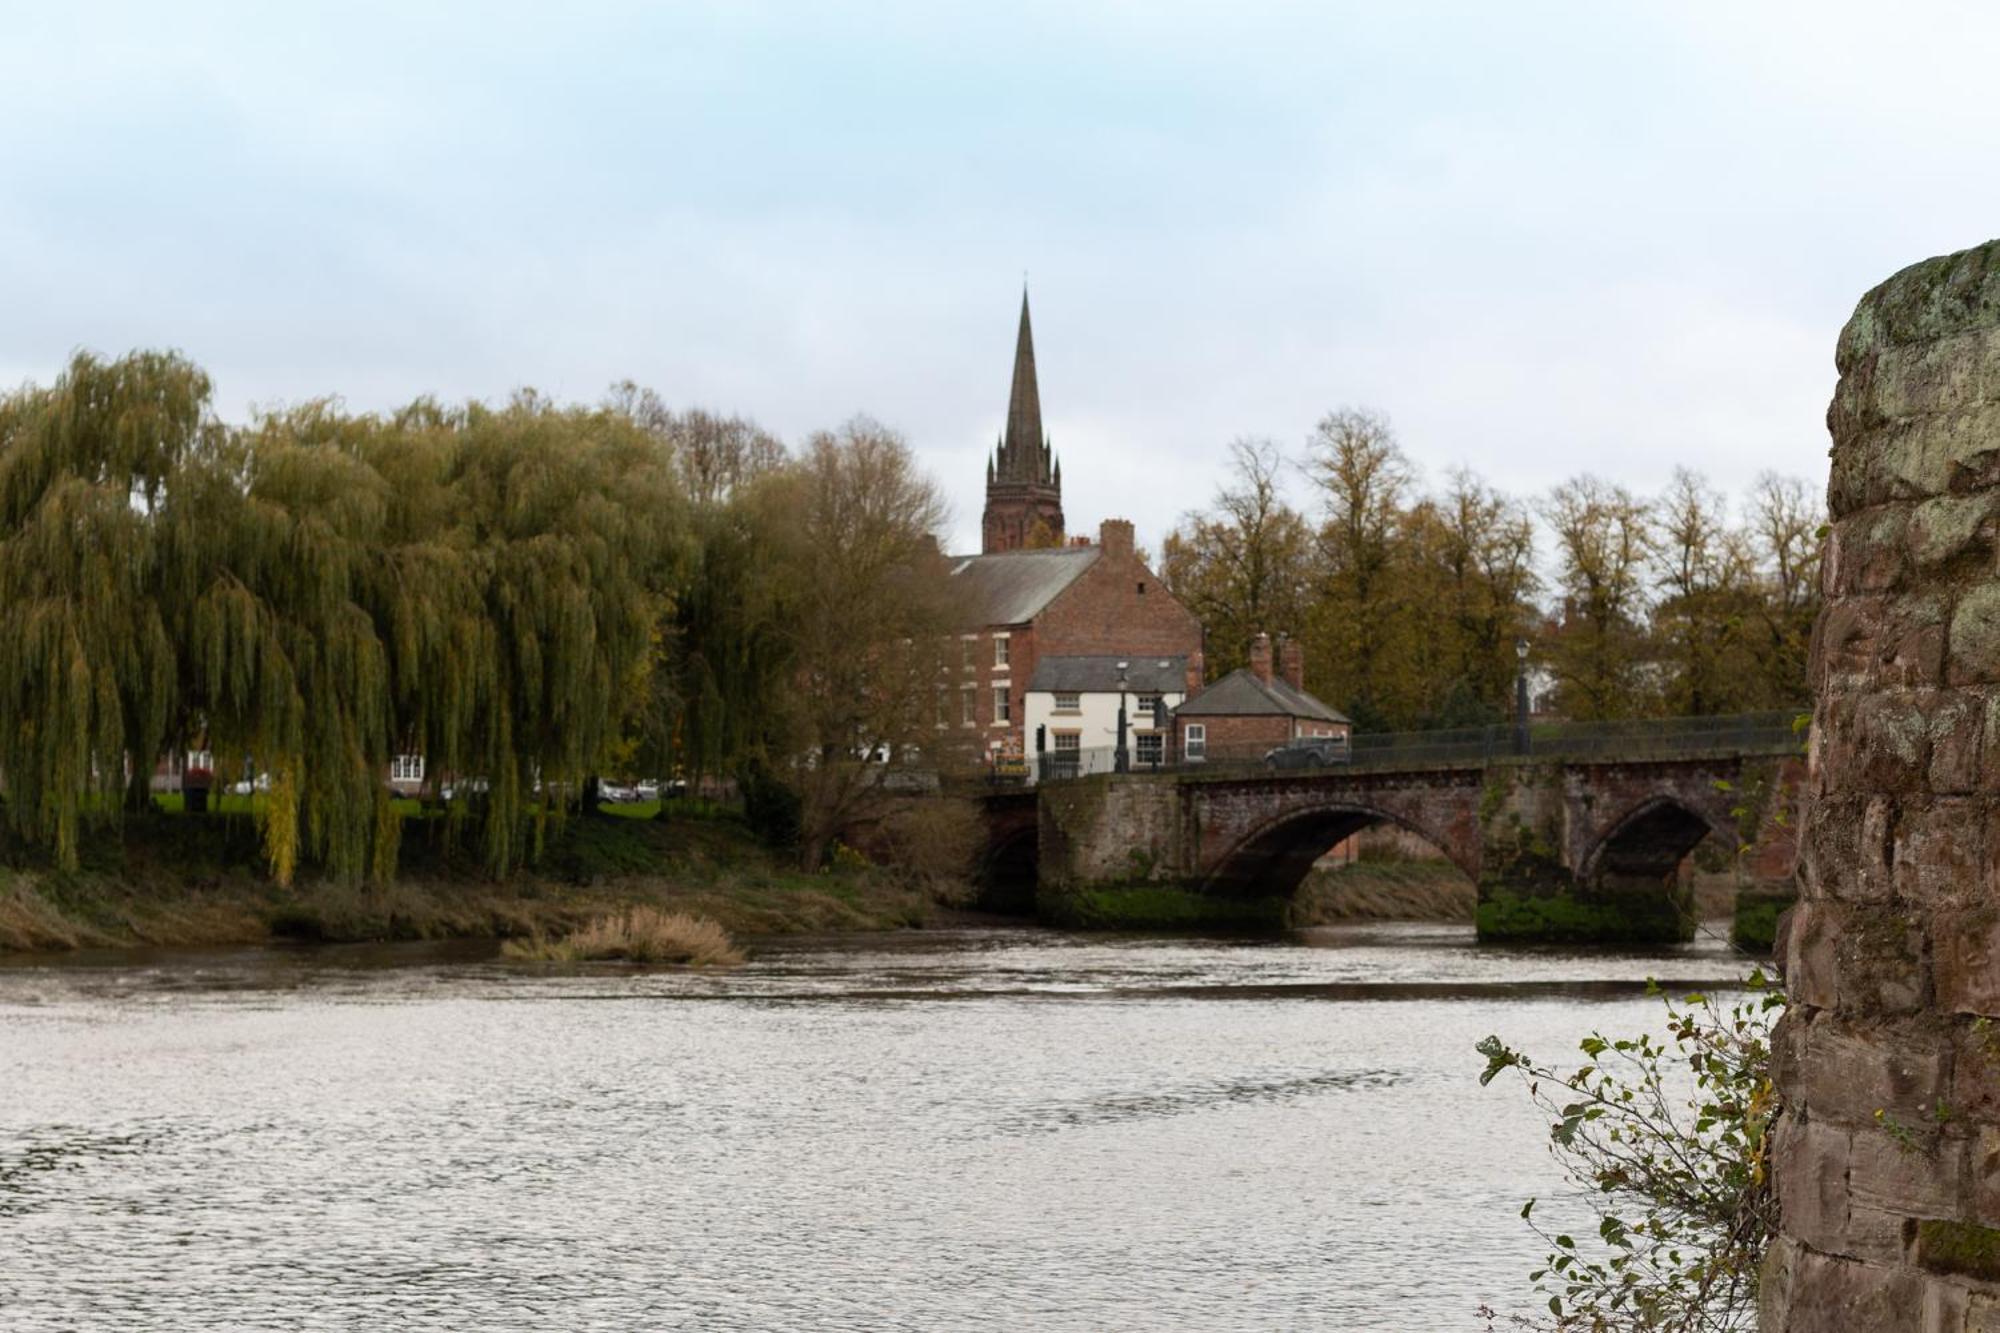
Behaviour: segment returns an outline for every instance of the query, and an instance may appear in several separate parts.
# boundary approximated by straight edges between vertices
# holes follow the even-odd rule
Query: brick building
[[[1347,717],[1304,690],[1303,647],[1293,638],[1279,641],[1275,671],[1273,644],[1268,634],[1259,633],[1251,644],[1249,665],[1227,674],[1180,705],[1173,718],[1177,753],[1189,760],[1256,757],[1295,738],[1327,736],[1351,738],[1352,723]]]
[[[1028,307],[1024,292],[1006,428],[988,465],[981,555],[953,558],[951,573],[962,616],[959,652],[948,661],[939,687],[938,726],[972,742],[970,747],[989,757],[1027,753],[1026,693],[1040,663],[1046,658],[1177,659],[1182,677],[1200,681],[1201,627],[1193,615],[1167,591],[1136,552],[1133,524],[1120,518],[1103,521],[1096,540],[1065,540],[1058,465],[1043,429]]]

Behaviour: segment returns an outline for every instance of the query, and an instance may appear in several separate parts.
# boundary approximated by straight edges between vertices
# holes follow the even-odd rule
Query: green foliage
[[[1682,943],[1692,938],[1695,924],[1692,913],[1668,891],[1604,893],[1583,897],[1563,889],[1546,892],[1518,891],[1495,885],[1483,886],[1475,916],[1478,938],[1487,941],[1514,940],[1541,942],[1608,943]]]
[[[1588,1210],[1597,1222],[1592,1236],[1548,1231],[1529,1200],[1520,1215],[1550,1248],[1545,1264],[1529,1277],[1548,1302],[1551,1321],[1520,1321],[1524,1326],[1603,1333],[1630,1330],[1718,1333],[1754,1328],[1759,1265],[1777,1222],[1777,1203],[1768,1179],[1769,1138],[1779,1108],[1770,1078],[1769,1030],[1783,997],[1757,972],[1747,999],[1727,1006],[1700,994],[1666,1006],[1666,1040],[1644,1034],[1615,1040],[1594,1033],[1579,1044],[1583,1062],[1575,1067],[1540,1064],[1491,1036],[1480,1043],[1482,1085],[1513,1070],[1535,1105],[1550,1117],[1550,1152],[1577,1193],[1568,1203]]]
[[[799,842],[802,803],[797,792],[777,777],[763,761],[752,758],[737,771],[737,783],[746,824],[763,845],[774,850],[794,850]]]
[[[1143,884],[1107,885],[1044,896],[1037,903],[1043,917],[1053,924],[1099,930],[1188,930],[1267,931],[1285,926],[1290,903],[1283,899],[1242,899],[1202,893],[1172,885]]]

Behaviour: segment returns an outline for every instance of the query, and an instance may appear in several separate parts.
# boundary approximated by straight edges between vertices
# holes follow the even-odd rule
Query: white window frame
[[[1010,642],[1008,634],[996,634],[993,638],[994,654],[993,663],[996,670],[1009,668],[1010,662]]]
[[[1157,731],[1136,733],[1134,758],[1135,762],[1150,765],[1162,764],[1165,758],[1164,735]]]
[[[1052,712],[1056,714],[1069,715],[1081,713],[1081,691],[1054,691],[1052,695]]]
[[[393,757],[390,766],[390,778],[391,782],[414,783],[423,783],[425,776],[425,757],[421,754],[400,754]]]
[[[1201,762],[1205,760],[1206,744],[1206,726],[1201,723],[1187,723],[1183,732],[1183,758],[1190,762]]]
[[[966,686],[961,688],[961,722],[963,726],[970,727],[976,725],[976,690],[974,686]]]
[[[1009,685],[1001,684],[992,687],[993,695],[993,725],[1005,725],[1011,722],[1011,691]]]

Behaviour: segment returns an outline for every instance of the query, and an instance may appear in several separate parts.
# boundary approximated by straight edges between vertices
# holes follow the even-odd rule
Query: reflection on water
[[[1745,970],[1714,942],[1649,956],[1476,948],[1458,927],[1373,926],[1319,930],[1285,943],[1071,937],[1035,931],[975,931],[783,943],[735,973],[710,974],[502,965],[481,945],[85,957],[0,967],[0,1327],[12,1328],[599,1328],[1474,1329],[1477,1304],[1522,1305],[1522,1276],[1539,1256],[1515,1217],[1522,1199],[1553,1188],[1541,1129],[1514,1089],[1479,1089],[1473,1043],[1491,1031],[1533,1052],[1559,1054],[1591,1027],[1632,1030],[1658,1020],[1644,978],[1707,986]]]

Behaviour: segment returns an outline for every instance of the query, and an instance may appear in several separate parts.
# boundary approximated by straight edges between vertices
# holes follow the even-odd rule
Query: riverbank
[[[473,849],[446,845],[439,829],[408,827],[397,878],[387,884],[358,886],[308,879],[287,890],[269,881],[256,860],[256,832],[247,816],[147,816],[127,828],[124,839],[91,850],[78,873],[64,874],[31,865],[0,868],[0,952],[39,952],[101,947],[255,945],[281,939],[339,942],[561,935],[601,915],[640,904],[708,918],[737,938],[804,932],[887,930],[920,927],[938,921],[952,895],[880,866],[853,863],[815,875],[756,843],[740,820],[726,814],[668,820],[578,816],[553,827],[539,866],[497,883],[478,873]]]
[[[1404,921],[1472,922],[1477,906],[1477,886],[1457,868],[1444,860],[1366,859],[1334,868],[1316,869],[1309,874],[1294,903],[1291,920],[1298,927],[1361,921]],[[1738,889],[1732,874],[1696,871],[1691,882],[1698,919],[1729,918],[1735,907]]]

